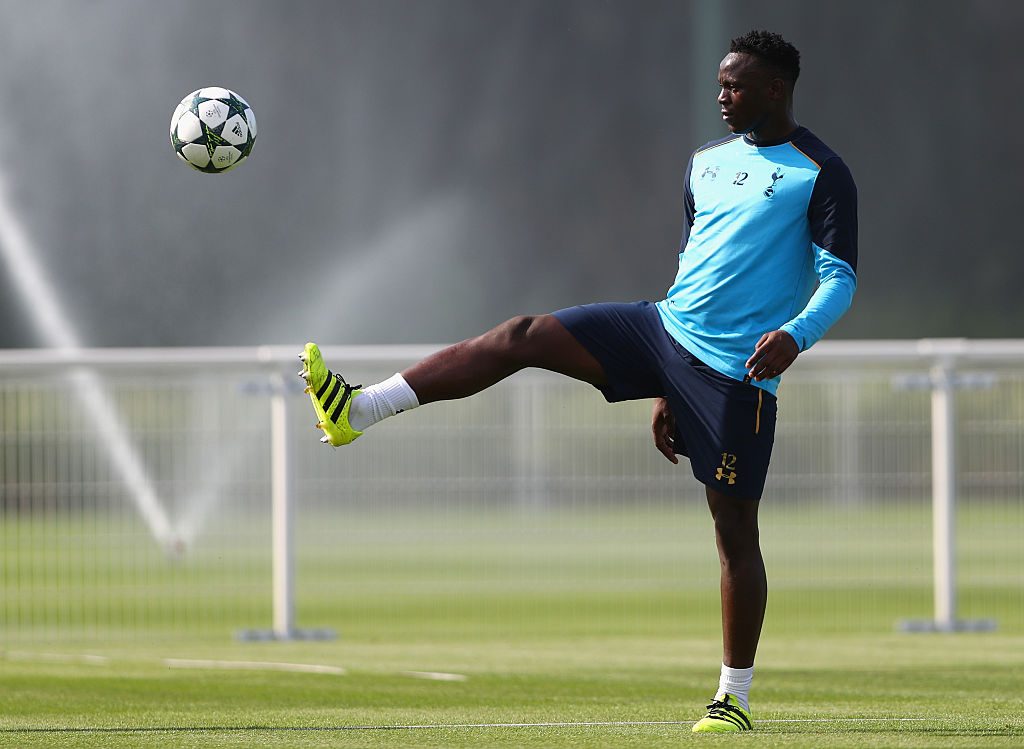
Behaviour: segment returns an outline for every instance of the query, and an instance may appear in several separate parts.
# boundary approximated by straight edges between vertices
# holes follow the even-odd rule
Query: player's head
[[[793,90],[800,71],[800,54],[794,46],[775,33],[755,30],[732,40],[729,52],[721,63],[719,73],[720,94],[718,98],[724,121],[732,132],[749,133],[775,117],[786,116],[792,105]]]

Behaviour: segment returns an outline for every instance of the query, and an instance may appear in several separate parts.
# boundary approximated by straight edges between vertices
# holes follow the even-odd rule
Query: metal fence
[[[674,468],[654,450],[649,434],[650,403],[607,404],[591,387],[544,372],[524,372],[473,398],[425,407],[380,424],[352,447],[336,451],[319,444],[298,378],[295,350],[277,349],[10,351],[0,353],[0,637],[11,639],[221,635],[259,627],[279,637],[303,634],[297,623],[344,629],[360,595],[378,595],[385,577],[398,598],[406,585],[435,592],[487,584],[488,594],[554,585],[577,591],[595,584],[594,565],[605,565],[600,583],[632,592],[655,580],[670,596],[699,590],[701,605],[713,610],[717,563],[701,489],[684,464]],[[921,617],[929,628],[956,629],[964,620],[998,617],[1001,629],[1024,630],[1024,488],[1024,342],[1018,341],[824,342],[802,356],[782,385],[775,453],[762,508],[762,536],[775,599],[797,625],[854,632],[889,627],[900,617]],[[427,353],[434,347],[326,348],[325,356],[358,381],[376,382]],[[427,559],[464,550],[465,565],[425,572]]]

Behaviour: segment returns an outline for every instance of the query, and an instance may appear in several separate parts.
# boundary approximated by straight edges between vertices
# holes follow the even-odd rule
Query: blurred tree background
[[[520,0],[270,1],[0,0],[0,172],[6,198],[87,345],[166,345],[448,342],[472,335],[510,316],[588,302],[661,298],[675,274],[681,223],[682,175],[690,151],[724,131],[715,106],[717,65],[731,37],[761,26],[782,33],[802,51],[803,71],[796,90],[796,118],[843,155],[860,190],[860,287],[852,310],[833,332],[834,337],[1022,336],[1024,254],[1005,220],[1021,211],[1019,150],[1013,143],[1024,105],[1017,91],[1024,53],[1016,38],[1024,20],[1024,4],[1013,0],[836,0],[832,2]],[[166,136],[170,114],[183,95],[206,84],[230,87],[250,100],[260,125],[251,160],[227,175],[199,175],[176,161]],[[44,346],[8,271],[0,274],[0,347]]]

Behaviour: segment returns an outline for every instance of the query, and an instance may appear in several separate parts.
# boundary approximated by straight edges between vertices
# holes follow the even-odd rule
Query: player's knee
[[[756,515],[740,512],[726,512],[716,512],[714,517],[716,534],[718,545],[723,557],[730,559],[740,558],[755,552],[759,549],[759,533]]]
[[[501,350],[511,357],[516,358],[526,354],[536,346],[542,324],[539,316],[524,315],[511,318],[496,329],[496,339]]]

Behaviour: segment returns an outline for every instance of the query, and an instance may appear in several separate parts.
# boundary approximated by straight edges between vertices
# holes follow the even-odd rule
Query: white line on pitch
[[[305,726],[278,726],[256,725],[230,727],[220,726],[168,726],[134,727],[121,726],[111,727],[60,727],[56,726],[0,729],[9,733],[31,732],[36,733],[54,732],[59,733],[115,733],[120,734],[143,733],[172,733],[181,732],[200,733],[204,732],[215,733],[235,731],[254,732],[317,732],[400,731],[453,729],[524,728],[601,727],[684,726],[690,726],[692,721],[632,721],[509,723],[377,725]],[[781,719],[754,721],[755,724],[768,723],[790,723],[794,722],[811,723],[885,721],[890,722],[925,721],[941,722],[932,718],[893,718],[837,718]]]
[[[400,674],[413,678],[427,680],[454,682],[463,682],[468,680],[467,676],[462,674],[438,672],[405,671]]]
[[[21,651],[8,651],[3,654],[6,659],[12,661],[25,661],[55,663],[81,663],[91,665],[109,665],[109,657],[87,654],[38,653]]]
[[[237,661],[165,658],[162,662],[170,668],[187,669],[202,669],[275,671],[328,674],[341,675],[346,673],[344,668],[324,665],[271,662]]]
[[[339,730],[420,730],[443,729],[504,728],[548,728],[571,727],[623,727],[691,725],[693,720],[685,721],[613,721],[567,722],[510,723],[444,724],[376,725],[352,726],[339,727]],[[876,718],[823,718],[754,720],[755,725],[766,723],[790,723],[865,722],[869,721],[886,722],[932,721],[932,718],[904,718],[898,717]]]
[[[872,717],[854,718],[832,717],[822,717],[820,718],[780,719],[768,719],[754,720],[754,724],[765,723],[806,723],[829,722],[923,722],[938,720],[933,718],[915,717]]]

